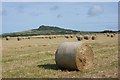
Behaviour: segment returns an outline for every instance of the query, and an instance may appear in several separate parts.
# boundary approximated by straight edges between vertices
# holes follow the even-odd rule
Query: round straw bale
[[[55,58],[56,64],[57,64],[59,68],[63,69],[74,70],[78,70],[82,71],[88,69],[90,69],[92,67],[93,59],[94,57],[92,48],[86,43],[74,42],[65,42],[63,43],[58,47],[56,52],[55,54]]]
[[[69,37],[70,36],[66,36],[64,37],[68,39]]]
[[[89,40],[89,35],[84,35],[84,39],[86,40]]]
[[[56,36],[53,36],[53,38],[56,38]]]
[[[94,36],[93,34],[91,37],[92,40],[95,40],[96,38],[95,34]]]
[[[117,34],[114,33],[113,35],[115,36]]]
[[[42,36],[41,38],[43,39],[46,38]]]
[[[17,40],[20,41],[21,39],[21,37],[17,37]]]
[[[28,36],[28,39],[30,39],[30,36]]]
[[[70,38],[73,38],[72,34],[71,36],[70,34]]]
[[[106,34],[108,38],[110,35],[109,33]]]
[[[111,37],[114,37],[113,33],[112,35],[111,33]]]
[[[83,36],[76,36],[77,40],[80,41],[83,39]]]
[[[51,35],[50,37],[49,35],[49,39],[52,39]]]
[[[115,32],[113,35],[115,36]]]
[[[45,36],[45,38],[50,38],[47,36]]]
[[[9,40],[11,38],[8,36],[7,35],[6,40]]]

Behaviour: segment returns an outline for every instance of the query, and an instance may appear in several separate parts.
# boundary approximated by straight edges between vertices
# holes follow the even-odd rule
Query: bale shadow
[[[40,65],[37,65],[37,67],[47,69],[57,70],[66,71],[80,71],[78,70],[70,70],[65,68],[59,67],[55,64],[44,64]]]
[[[36,65],[40,68],[48,69],[59,70],[59,67],[55,64],[44,64],[40,65]]]

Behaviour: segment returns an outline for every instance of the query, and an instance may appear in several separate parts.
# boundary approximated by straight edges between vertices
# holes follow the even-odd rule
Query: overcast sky
[[[117,30],[118,28],[118,3],[116,2],[2,2],[2,10],[0,10],[0,18],[2,15],[2,33],[13,32],[15,32],[27,30],[35,28],[37,28],[41,25],[46,25],[57,26],[63,28],[78,30],[83,31],[100,31],[109,29],[110,30]],[[1,8],[1,3],[0,6]]]

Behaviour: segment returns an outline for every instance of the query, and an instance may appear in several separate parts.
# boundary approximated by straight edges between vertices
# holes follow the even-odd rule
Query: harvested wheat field
[[[82,39],[84,40],[78,41],[76,38],[76,37],[66,39],[64,36],[60,37],[52,38],[53,39],[45,38],[36,38],[30,37],[30,39],[22,39],[19,41],[15,38],[10,37],[9,41],[4,38],[2,40],[2,77],[5,78],[110,78],[117,78],[118,76],[118,35],[116,35],[113,37],[107,37],[106,35],[102,34],[98,34],[95,36],[97,36],[95,40],[90,39],[88,40]],[[93,65],[91,69],[83,71],[71,70],[73,71],[66,70],[62,70],[56,65],[55,58],[55,53],[57,49],[58,46],[64,42],[84,42],[90,44],[92,48],[94,56],[93,63]]]

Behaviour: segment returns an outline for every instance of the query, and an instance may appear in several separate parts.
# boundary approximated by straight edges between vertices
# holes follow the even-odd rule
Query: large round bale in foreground
[[[92,48],[87,43],[73,42],[66,42],[64,43],[63,43],[58,47],[56,52],[55,54],[55,58],[56,64],[57,64],[59,68],[63,69],[74,70],[78,70],[82,71],[88,69],[90,69],[92,67],[93,59],[94,57]]]

